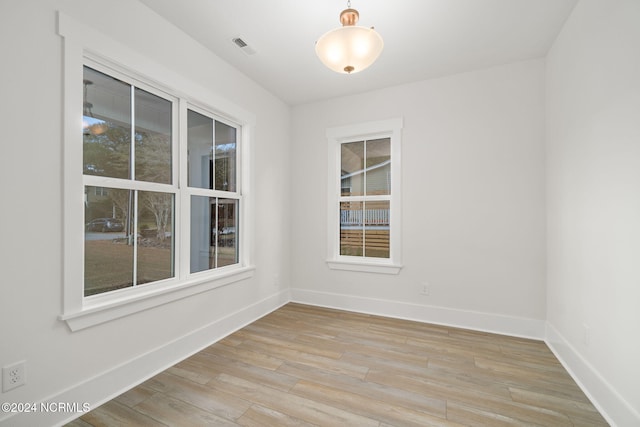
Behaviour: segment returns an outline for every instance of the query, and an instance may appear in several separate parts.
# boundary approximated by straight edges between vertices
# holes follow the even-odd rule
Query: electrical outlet
[[[420,293],[421,295],[425,295],[428,296],[429,294],[429,283],[427,282],[423,282],[422,285]]]
[[[6,392],[12,389],[25,384],[26,380],[25,375],[25,361],[21,361],[2,368],[3,386],[3,392]]]

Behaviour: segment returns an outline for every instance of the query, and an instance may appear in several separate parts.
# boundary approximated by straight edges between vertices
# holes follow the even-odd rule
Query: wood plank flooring
[[[75,420],[70,426],[113,426],[118,425],[175,426],[426,426],[607,426],[605,421],[543,342],[290,303]]]

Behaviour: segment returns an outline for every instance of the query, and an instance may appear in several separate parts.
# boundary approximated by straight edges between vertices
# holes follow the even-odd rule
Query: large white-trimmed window
[[[248,278],[254,273],[250,259],[249,198],[250,176],[246,161],[252,128],[255,122],[253,115],[103,35],[59,13],[59,33],[64,39],[64,303],[62,318],[73,331]],[[134,69],[119,64],[136,64]]]
[[[84,200],[84,209],[83,296],[88,297],[176,278],[175,214],[176,196],[178,191],[175,156],[177,143],[176,130],[178,111],[176,98],[112,70],[107,70],[87,58],[83,67],[83,95],[82,136]]]
[[[327,261],[330,268],[335,269],[397,274],[401,267],[401,229],[400,152],[402,119],[392,119],[327,129],[329,148],[328,244],[329,252]]]

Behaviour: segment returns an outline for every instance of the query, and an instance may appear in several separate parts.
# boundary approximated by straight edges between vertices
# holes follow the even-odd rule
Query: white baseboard
[[[547,322],[545,342],[571,376],[611,426],[640,426],[640,415],[602,376],[558,331],[554,326]]]
[[[87,401],[92,409],[124,392],[232,333],[289,302],[289,290],[285,290],[255,303],[211,323],[169,343],[146,353],[121,365],[111,369],[46,399],[42,402],[54,402],[77,403],[79,408]],[[81,415],[77,413],[59,412],[39,412],[32,413],[20,413],[0,421],[0,425],[16,427],[62,425]]]
[[[291,301],[301,303],[363,313],[436,324],[519,337],[543,340],[545,335],[545,320],[518,317],[472,311],[386,300],[312,291],[293,288],[291,292]]]

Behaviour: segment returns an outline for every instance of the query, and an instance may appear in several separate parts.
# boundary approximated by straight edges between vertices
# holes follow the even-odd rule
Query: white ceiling
[[[477,69],[544,56],[562,27],[577,0],[355,0],[350,3],[360,14],[359,26],[374,27],[384,39],[385,47],[378,61],[362,72],[350,75],[338,74],[325,67],[315,55],[314,43],[324,33],[339,26],[339,14],[347,5],[347,0],[139,0],[181,29],[213,52],[289,104],[294,105]],[[239,36],[256,52],[248,56],[230,40]]]

